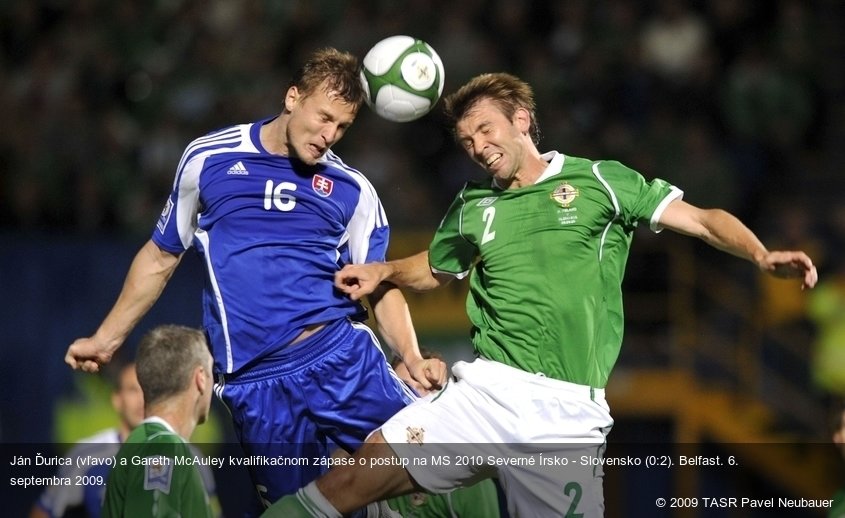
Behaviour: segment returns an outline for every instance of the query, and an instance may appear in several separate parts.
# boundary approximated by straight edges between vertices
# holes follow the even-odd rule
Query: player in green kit
[[[477,261],[482,265],[471,278],[467,310],[473,326],[473,343],[480,356],[527,372],[542,373],[551,378],[598,388],[605,386],[620,349],[623,330],[621,285],[633,229],[638,220],[648,220],[658,208],[681,196],[681,192],[663,181],[645,182],[644,178],[616,162],[602,162],[600,168],[590,161],[552,152],[540,158],[549,165],[533,185],[505,190],[490,182],[466,185],[450,208],[431,244],[428,257],[432,270],[459,278],[466,275]]]
[[[540,153],[533,92],[528,84],[510,74],[498,73],[477,76],[445,99],[447,117],[454,123],[455,137],[470,157],[491,175],[492,181],[467,184],[458,194],[438,228],[427,252],[390,262],[347,266],[336,274],[336,286],[356,300],[385,282],[419,291],[431,290],[452,280],[471,276],[467,307],[477,359],[452,366],[453,379],[440,393],[411,404],[388,420],[354,455],[356,462],[338,467],[271,507],[267,516],[341,516],[370,502],[413,491],[446,492],[497,476],[507,498],[510,515],[521,517],[598,517],[604,514],[602,458],[607,435],[613,423],[603,391],[621,349],[623,330],[622,280],[634,229],[644,223],[656,232],[664,228],[700,238],[712,246],[753,263],[763,271],[783,278],[800,278],[807,289],[817,284],[817,271],[810,258],[802,251],[769,251],[745,225],[722,209],[700,209],[682,200],[683,191],[659,179],[647,181],[642,175],[616,162],[587,160],[555,152]],[[446,457],[451,463],[430,462]]]
[[[212,370],[212,359],[202,330],[170,325],[153,329],[140,342],[136,359],[138,380],[144,393],[146,419],[132,431],[117,455],[115,466],[109,475],[102,513],[102,517],[139,518],[150,518],[178,516],[211,518],[213,514],[201,475],[196,466],[182,461],[197,458],[187,441],[196,426],[207,420],[213,387]]]

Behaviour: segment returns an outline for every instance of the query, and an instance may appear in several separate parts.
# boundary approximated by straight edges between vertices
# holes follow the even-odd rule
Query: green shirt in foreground
[[[160,419],[150,418],[134,429],[118,452],[115,465],[109,475],[102,514],[103,518],[113,517],[117,518],[212,517],[212,512],[202,478],[196,466],[176,462],[177,459],[193,458],[194,454],[187,442]]]
[[[668,203],[682,196],[682,192],[660,179],[646,181],[642,175],[616,162],[592,161],[551,152],[542,156],[551,163],[541,178],[532,186],[507,190],[470,182],[459,192],[435,234],[428,253],[432,270],[462,277],[472,270],[466,311],[472,324],[472,342],[480,356],[527,371],[574,383],[603,388],[619,355],[623,334],[622,282],[633,233],[639,222],[647,223],[657,232],[657,220]]]
[[[440,518],[444,517],[459,518],[496,518],[500,516],[497,492],[493,481],[488,479],[468,487],[456,489],[450,493],[440,494],[431,494],[423,492],[419,492],[394,498],[387,501],[390,508],[400,513],[403,518]]]
[[[843,488],[834,495],[831,507],[828,512],[828,518],[845,518],[845,488]]]

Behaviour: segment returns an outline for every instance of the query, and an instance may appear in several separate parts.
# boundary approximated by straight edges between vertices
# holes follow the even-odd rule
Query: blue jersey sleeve
[[[356,264],[372,262],[385,262],[389,239],[389,228],[386,215],[382,204],[372,184],[361,173],[350,169],[349,173],[358,186],[360,194],[348,227],[349,238],[348,243],[349,255],[348,260],[343,262]],[[328,159],[334,164],[345,167],[333,153]]]
[[[161,249],[177,254],[183,252],[191,246],[197,227],[197,217],[200,210],[199,183],[205,160],[216,152],[243,147],[243,142],[248,142],[247,126],[234,126],[199,138],[190,143],[185,149],[178,165],[173,189],[169,196],[159,217],[152,238]]]

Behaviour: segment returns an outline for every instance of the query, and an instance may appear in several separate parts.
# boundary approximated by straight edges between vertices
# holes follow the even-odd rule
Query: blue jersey
[[[73,459],[73,464],[61,466],[56,474],[58,477],[91,481],[86,485],[78,484],[49,486],[42,494],[38,501],[38,505],[52,517],[60,517],[78,510],[81,516],[96,518],[100,516],[100,511],[106,487],[105,481],[111,468],[111,464],[80,464],[75,461],[76,457],[106,459],[111,460],[120,448],[120,438],[117,429],[109,429],[82,440],[68,452],[67,457]]]
[[[185,150],[178,166],[174,187],[151,238],[161,249],[178,254],[194,246],[203,257],[207,272],[204,300],[204,323],[209,336],[217,371],[234,374],[245,366],[271,360],[308,325],[363,315],[365,308],[333,287],[334,273],[345,264],[384,261],[390,232],[383,208],[371,183],[359,172],[347,166],[331,150],[313,167],[294,159],[269,153],[260,143],[259,132],[267,120],[225,128],[194,140]]]

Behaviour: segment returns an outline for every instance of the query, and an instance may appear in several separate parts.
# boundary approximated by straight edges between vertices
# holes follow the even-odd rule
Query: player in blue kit
[[[178,165],[174,186],[151,238],[135,256],[118,299],[93,336],[76,340],[68,349],[65,360],[72,368],[93,372],[106,362],[157,299],[186,251],[193,246],[203,258],[207,273],[203,298],[204,326],[213,352],[217,394],[229,409],[246,455],[309,459],[299,467],[251,466],[251,475],[264,503],[273,501],[314,479],[324,468],[309,461],[315,456],[327,456],[331,444],[354,452],[368,434],[413,398],[390,368],[373,332],[363,322],[366,309],[333,287],[334,273],[346,264],[385,261],[390,230],[380,200],[369,181],[330,150],[352,124],[364,100],[357,57],[333,49],[321,49],[296,74],[285,93],[282,112],[276,117],[214,131],[189,143]],[[403,360],[414,378],[428,389],[445,382],[446,368],[442,361],[422,359],[403,294],[389,286],[369,298],[382,337]]]

